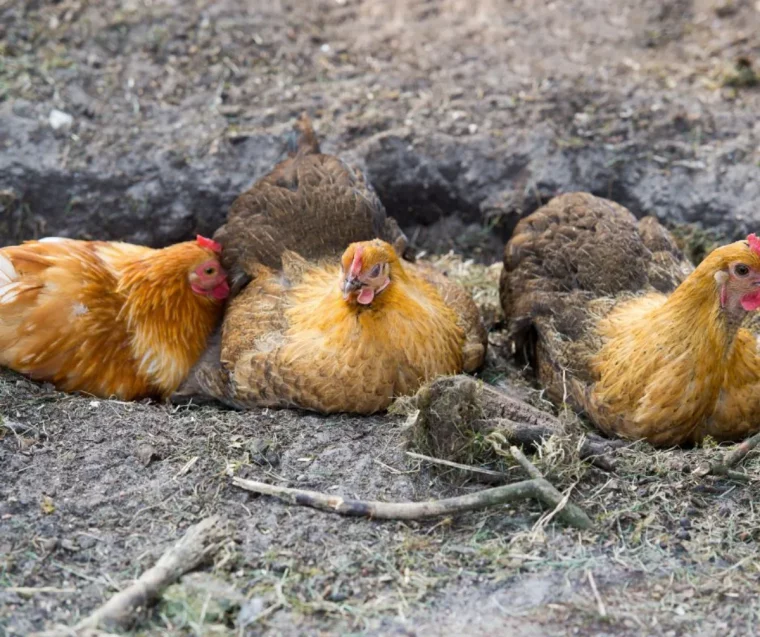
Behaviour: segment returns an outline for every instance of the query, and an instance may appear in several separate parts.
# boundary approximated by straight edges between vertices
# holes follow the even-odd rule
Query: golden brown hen
[[[213,237],[224,246],[222,261],[230,276],[233,298],[262,265],[276,269],[282,269],[281,254],[291,251],[308,260],[332,259],[336,262],[348,244],[353,242],[380,238],[393,245],[396,251],[408,258],[407,239],[394,219],[388,217],[382,203],[362,171],[335,156],[321,153],[319,142],[307,115],[303,114],[295,123],[287,157],[233,202],[226,222]],[[210,344],[173,399],[181,403],[191,397],[198,400],[205,396],[223,397],[225,390],[220,380],[221,329],[211,337]]]
[[[350,244],[340,261],[312,264],[290,250],[281,255],[282,271],[258,265],[252,282],[230,304],[223,326],[220,375],[212,390],[221,393],[215,396],[239,406],[298,407],[326,413],[340,412],[369,413],[385,410],[395,397],[414,393],[423,382],[440,375],[476,370],[483,361],[487,337],[477,308],[466,291],[430,267],[401,263],[391,244],[378,240]]]
[[[646,439],[658,447],[698,441],[708,434],[722,440],[742,437],[760,426],[741,416],[737,391],[745,387],[757,351],[753,336],[740,326],[748,312],[760,307],[760,243],[753,238],[713,250],[695,270],[685,261],[669,234],[651,217],[638,221],[618,204],[587,194],[571,193],[556,198],[519,223],[506,249],[501,286],[502,302],[518,349],[529,354],[539,377],[553,401],[565,401],[586,412],[600,430],[632,439]]]
[[[209,336],[221,318],[223,303],[229,292],[226,274],[219,264],[219,244],[199,236],[198,240],[158,249],[116,242],[92,242],[53,238],[0,249],[0,364],[36,379],[48,381],[63,391],[81,391],[105,398],[113,396],[127,400],[145,397],[167,397],[177,388],[205,348]]]

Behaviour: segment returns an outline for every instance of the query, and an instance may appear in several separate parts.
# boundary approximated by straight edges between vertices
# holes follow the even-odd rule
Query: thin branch
[[[743,461],[746,456],[760,444],[760,433],[757,433],[739,444],[725,455],[723,460],[722,465],[727,468],[733,467]]]
[[[742,472],[729,469],[724,464],[716,463],[708,466],[707,470],[698,471],[697,474],[702,476],[706,475],[721,476],[734,481],[744,483],[748,483],[752,482],[752,476]]]
[[[445,466],[461,470],[484,475],[504,480],[508,477],[505,473],[470,465],[462,464],[448,460],[443,459],[408,451],[405,451],[406,455],[413,458],[426,461],[431,463]]]
[[[510,446],[510,452],[513,457],[521,466],[531,478],[543,478],[543,476],[540,472],[527,458],[519,448],[515,446]]]
[[[602,598],[599,592],[594,578],[591,570],[587,570],[587,578],[597,603],[598,610],[600,617],[605,618],[607,614],[606,608]]]
[[[752,476],[742,472],[730,469],[742,462],[760,443],[760,432],[738,444],[724,455],[722,462],[714,463],[704,467],[698,471],[698,475],[711,475],[722,476],[739,482],[748,483],[752,481]]]
[[[198,567],[221,546],[224,533],[219,516],[212,516],[189,528],[181,539],[164,553],[157,563],[129,586],[116,594],[90,615],[71,628],[58,628],[39,634],[39,637],[57,637],[65,635],[76,635],[100,628],[127,628],[135,619],[139,611],[157,599],[165,588],[177,580],[186,573]]]
[[[550,483],[543,478],[524,481],[493,488],[462,496],[433,501],[415,503],[411,502],[393,503],[344,499],[338,496],[284,487],[233,477],[233,483],[237,486],[256,493],[275,496],[282,500],[295,504],[314,508],[347,516],[357,516],[377,519],[410,520],[417,520],[460,513],[532,498],[539,499],[545,506],[555,508],[560,504],[562,498]],[[565,522],[582,529],[591,528],[592,522],[581,510],[579,515],[568,507],[564,518]]]

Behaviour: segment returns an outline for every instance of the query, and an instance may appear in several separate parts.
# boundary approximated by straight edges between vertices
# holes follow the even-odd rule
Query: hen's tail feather
[[[288,154],[292,157],[297,155],[318,154],[321,152],[319,142],[308,114],[305,112],[300,115],[293,127],[294,130],[288,135]]]

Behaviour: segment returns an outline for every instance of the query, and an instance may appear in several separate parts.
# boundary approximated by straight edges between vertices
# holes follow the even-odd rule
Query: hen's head
[[[363,305],[370,305],[375,298],[391,285],[395,276],[400,275],[402,271],[395,251],[391,245],[378,239],[370,241],[360,242],[349,245],[341,259],[340,287],[345,300]]]
[[[224,300],[229,295],[230,291],[226,273],[219,260],[221,249],[220,244],[199,235],[197,239],[197,246],[202,248],[200,258],[191,266],[188,278],[193,292],[199,295],[219,301]]]
[[[714,264],[715,271],[713,276],[719,287],[720,306],[730,312],[747,312],[760,309],[760,238],[751,233],[745,241],[741,241],[716,249],[704,260]]]

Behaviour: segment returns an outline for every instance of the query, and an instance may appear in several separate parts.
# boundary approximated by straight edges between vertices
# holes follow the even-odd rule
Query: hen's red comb
[[[760,255],[760,239],[754,233],[747,236],[747,240],[750,246],[753,251]]]
[[[354,257],[349,270],[350,275],[354,277],[358,277],[361,273],[362,267],[362,256],[363,250],[362,246],[358,246],[355,251]]]
[[[217,253],[221,253],[222,249],[221,244],[198,234],[196,239],[199,246],[210,249]]]

